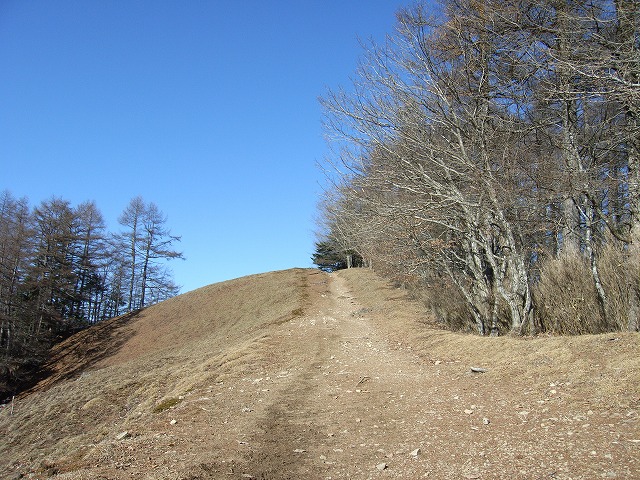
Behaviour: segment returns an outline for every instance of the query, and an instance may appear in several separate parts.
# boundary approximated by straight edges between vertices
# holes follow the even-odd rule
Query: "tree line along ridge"
[[[485,335],[505,333],[591,333],[614,330],[638,330],[640,310],[640,15],[637,0],[523,1],[442,0],[439,13],[428,3],[398,11],[395,31],[382,43],[368,43],[351,87],[328,92],[322,99],[325,126],[334,150],[325,167],[330,184],[319,203],[321,229],[315,258],[329,269],[344,266],[348,253],[400,284],[411,285],[444,325]]]
[[[173,245],[181,239],[167,229],[167,218],[153,202],[146,202],[140,197],[133,198],[118,219],[121,230],[116,233],[107,232],[103,216],[94,202],[84,202],[74,208],[67,200],[53,197],[31,208],[26,198],[16,199],[9,191],[0,193],[0,394],[7,394],[39,367],[51,345],[74,332],[104,319],[132,312],[175,295],[180,291],[165,260],[183,258]]]

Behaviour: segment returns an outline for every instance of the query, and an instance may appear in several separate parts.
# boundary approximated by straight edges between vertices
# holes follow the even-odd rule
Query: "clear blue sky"
[[[362,51],[358,39],[381,39],[393,30],[396,10],[409,2],[390,0],[293,0],[285,1],[249,0],[171,1],[149,0],[0,0],[0,190],[8,189],[17,197],[27,196],[33,206],[55,195],[76,204],[94,199],[104,216],[110,231],[118,231],[117,217],[133,197],[140,195],[148,202],[155,202],[166,215],[173,234],[183,236],[179,246],[187,260],[170,262],[177,282],[186,291],[223,280],[265,271],[311,266],[315,209],[323,176],[315,165],[328,153],[321,126],[321,109],[317,99],[329,89],[348,85]]]

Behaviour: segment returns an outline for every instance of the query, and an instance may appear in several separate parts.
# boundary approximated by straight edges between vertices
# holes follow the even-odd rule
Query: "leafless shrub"
[[[600,327],[594,331],[601,331],[601,320],[596,299],[595,287],[589,281],[589,268],[585,260],[578,256],[564,256],[557,258],[548,259],[541,271],[540,280],[534,289],[534,293],[538,307],[537,319],[539,328],[543,331],[562,334],[577,334],[594,332],[593,327],[596,323]]]
[[[579,255],[564,255],[546,260],[541,270],[540,280],[534,288],[534,294],[538,308],[537,321],[538,327],[543,331],[559,334],[590,334],[624,330],[628,313],[628,297],[625,265],[632,259],[625,259],[626,253],[613,245],[608,244],[602,251],[598,259],[598,265],[608,299],[607,319],[602,315],[593,281],[589,274],[590,270],[588,260]]]
[[[610,320],[609,330],[626,330],[628,321],[629,309],[629,288],[630,283],[627,277],[632,274],[630,267],[632,265],[637,265],[640,260],[635,254],[633,258],[629,256],[627,252],[610,243],[604,247],[598,262],[603,284],[609,298],[607,315]],[[639,278],[635,278],[636,289]]]
[[[468,306],[464,299],[458,290],[445,282],[429,284],[428,288],[420,287],[412,288],[412,295],[430,310],[438,322],[446,328],[457,331],[461,331],[476,332],[476,326],[473,317],[469,311]]]

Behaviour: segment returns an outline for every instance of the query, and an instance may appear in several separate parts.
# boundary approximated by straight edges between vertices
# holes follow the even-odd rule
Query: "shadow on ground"
[[[40,369],[39,373],[29,381],[20,385],[16,396],[24,396],[34,392],[45,391],[62,381],[76,378],[102,360],[114,354],[134,335],[134,331],[125,327],[140,316],[142,309],[108,320],[99,323],[85,330],[79,332],[68,339],[52,348],[50,357]]]

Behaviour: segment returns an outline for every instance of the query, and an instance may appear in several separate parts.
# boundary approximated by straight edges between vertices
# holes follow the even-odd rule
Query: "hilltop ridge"
[[[637,478],[639,469],[640,343],[638,334],[533,338],[485,338],[440,330],[405,291],[391,287],[366,268],[329,274],[305,268],[251,276],[205,287],[171,299],[130,316],[104,322],[67,340],[56,348],[49,366],[51,375],[15,402],[13,416],[6,408],[0,414],[2,478],[110,479],[331,478]],[[470,367],[481,367],[486,373],[473,373]]]

